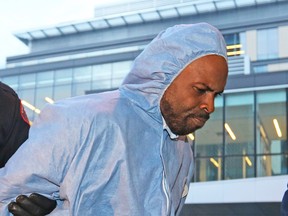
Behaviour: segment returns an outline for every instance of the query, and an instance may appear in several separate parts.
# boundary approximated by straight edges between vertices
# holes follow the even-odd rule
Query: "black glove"
[[[16,202],[13,202],[9,203],[8,208],[9,212],[13,214],[15,216],[42,216],[46,215],[50,213],[55,209],[56,205],[57,204],[55,200],[52,200],[45,197],[41,195],[34,193],[33,193],[28,197],[24,195],[20,195],[16,198]]]

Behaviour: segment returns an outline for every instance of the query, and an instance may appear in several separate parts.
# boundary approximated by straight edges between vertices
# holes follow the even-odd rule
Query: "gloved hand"
[[[56,205],[57,204],[55,200],[52,200],[45,197],[41,195],[34,193],[33,193],[28,197],[24,195],[20,195],[16,198],[16,202],[13,202],[9,203],[8,208],[9,212],[13,214],[15,216],[42,216],[46,215],[50,213],[55,209]]]

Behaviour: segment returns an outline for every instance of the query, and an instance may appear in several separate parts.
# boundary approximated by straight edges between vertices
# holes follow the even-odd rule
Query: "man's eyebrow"
[[[206,90],[209,91],[214,92],[214,90],[204,83],[200,82],[198,82],[194,84],[199,84],[205,86]]]

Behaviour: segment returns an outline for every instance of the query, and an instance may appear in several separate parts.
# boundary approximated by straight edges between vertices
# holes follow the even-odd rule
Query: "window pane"
[[[92,78],[92,67],[90,66],[85,66],[87,67],[82,67],[74,68],[73,78],[73,82],[76,83],[86,82],[90,82]]]
[[[47,72],[41,72],[37,73],[37,87],[52,86],[53,86],[54,80],[54,73],[53,71],[49,71]]]
[[[253,93],[243,93],[239,94],[235,94],[227,95],[226,100],[226,117],[224,126],[226,131],[225,136],[225,150],[227,155],[236,154],[240,155],[244,155],[254,153],[254,100]]]
[[[232,179],[249,178],[254,177],[254,156],[248,155],[240,157],[233,156],[235,157],[226,157],[225,160],[225,179]]]
[[[284,175],[288,174],[288,156],[287,154],[285,155],[262,155],[257,157],[257,176],[261,177],[262,176]]]
[[[287,131],[286,118],[286,94],[285,90],[276,90],[272,91],[258,92],[257,95],[257,133],[257,153],[263,154],[280,153],[287,152],[287,136],[286,129]]]
[[[112,70],[113,68],[112,75],[112,88],[118,88],[121,84],[122,83],[124,78],[128,73],[130,70],[131,65],[131,61],[124,61],[122,62],[116,62],[112,64]]]
[[[210,181],[221,180],[221,175],[222,159],[219,157],[211,157],[209,158],[203,158],[197,159],[195,160],[196,168],[195,175],[195,179],[197,182]]]
[[[72,80],[72,69],[64,69],[62,70],[56,70],[55,73],[55,85],[71,84]]]
[[[53,89],[52,86],[50,87],[42,87],[37,89],[36,92],[36,100],[35,104],[38,109],[42,110],[47,103],[48,102],[44,99],[47,97],[51,99],[53,99],[52,97],[53,93]]]
[[[230,34],[225,34],[224,37],[225,41],[227,45],[232,45],[239,44],[240,42],[239,34],[237,33],[234,33]]]
[[[264,59],[278,58],[278,32],[277,28],[269,28],[271,29],[266,29],[258,30],[257,33],[257,55],[259,60]]]
[[[97,65],[93,66],[92,84],[92,88],[93,90],[100,89],[109,89],[111,88],[112,76],[112,64],[103,64],[101,65]]]
[[[84,67],[79,67],[74,69],[73,84],[73,89],[72,96],[75,96],[82,95],[86,94],[86,91],[90,91],[91,90],[92,72],[92,66],[88,66]]]
[[[19,89],[34,88],[35,88],[36,80],[36,74],[34,73],[32,74],[24,74],[19,76]]]

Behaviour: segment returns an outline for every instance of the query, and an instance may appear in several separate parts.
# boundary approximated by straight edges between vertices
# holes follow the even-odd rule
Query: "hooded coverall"
[[[28,139],[8,162],[5,168],[0,170],[0,212],[2,216],[9,215],[7,208],[8,203],[20,194],[40,193],[46,196],[57,200],[58,206],[50,215],[94,216],[98,215],[105,216],[114,215],[137,216],[178,215],[184,203],[193,172],[193,153],[189,143],[177,138],[169,129],[163,120],[159,105],[161,97],[168,86],[185,67],[196,59],[204,56],[213,54],[222,56],[227,59],[225,42],[220,32],[216,28],[205,23],[195,24],[177,25],[160,32],[135,60],[128,75],[118,90],[66,99],[45,107],[31,128]]]

